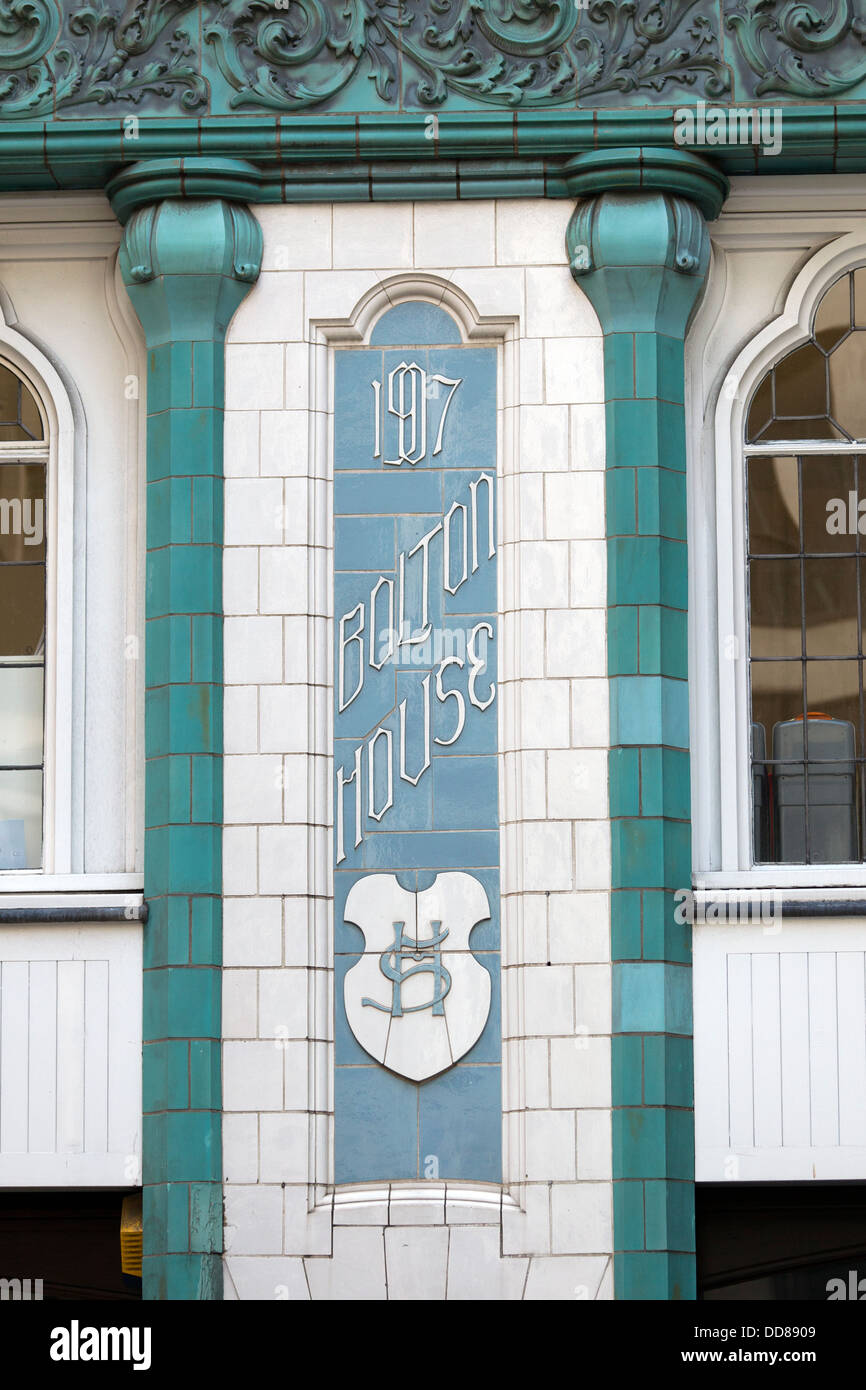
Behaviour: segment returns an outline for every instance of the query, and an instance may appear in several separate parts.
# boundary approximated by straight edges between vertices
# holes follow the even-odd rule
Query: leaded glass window
[[[749,402],[746,435],[750,703],[754,857],[756,862],[841,863],[866,859],[866,775],[864,771],[864,655],[866,651],[866,322],[866,271],[866,267],[844,275],[821,297],[809,342],[792,350],[766,373]]]
[[[46,606],[46,473],[48,453],[42,416],[37,399],[25,381],[8,366],[0,363],[0,870],[40,868],[42,861],[44,742],[44,685]]]

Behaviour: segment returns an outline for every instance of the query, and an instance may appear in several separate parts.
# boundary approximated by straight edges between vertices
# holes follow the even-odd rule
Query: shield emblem
[[[430,887],[415,894],[402,888],[393,874],[371,874],[355,883],[348,894],[343,918],[361,929],[365,938],[364,955],[345,975],[344,1001],[347,1020],[360,1046],[388,1069],[414,1081],[423,1081],[453,1066],[478,1040],[488,1019],[491,997],[491,976],[468,947],[471,928],[491,915],[484,885],[467,872],[440,873]]]

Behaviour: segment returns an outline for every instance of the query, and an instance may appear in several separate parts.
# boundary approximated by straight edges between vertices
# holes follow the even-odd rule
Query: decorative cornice
[[[238,167],[235,195],[224,182],[217,195],[264,203],[338,201],[360,202],[499,197],[570,197],[578,191],[570,161],[577,156],[627,149],[647,158],[689,155],[675,140],[676,124],[671,107],[646,111],[511,113],[488,111],[441,116],[436,141],[426,140],[422,122],[397,112],[365,116],[326,115],[141,120],[133,139],[116,120],[35,123],[3,128],[0,143],[0,192],[117,189],[117,214],[125,218],[121,194],[126,171],[134,168],[133,183],[140,183],[141,171],[154,161],[151,198],[184,195],[209,164]],[[726,175],[866,173],[866,111],[856,106],[803,106],[785,109],[780,152],[728,140],[705,149],[705,162]],[[184,167],[188,175],[185,188],[179,176]],[[129,207],[141,204],[137,194]]]
[[[660,191],[686,199],[697,205],[707,221],[714,221],[718,216],[729,189],[729,182],[725,175],[707,160],[696,154],[681,149],[667,150],[649,147],[633,149],[608,149],[582,154],[564,164],[562,174],[569,193],[576,197],[588,198],[604,192],[629,190]]]
[[[107,182],[106,193],[119,220],[124,224],[136,209],[170,198],[219,198],[234,202],[245,203],[259,201],[261,196],[262,174],[254,165],[244,160],[195,156],[176,160],[166,159],[147,160],[126,167]]]
[[[426,114],[491,107],[510,110],[646,107],[658,102],[832,99],[866,91],[866,23],[855,0],[588,0],[422,0],[245,0],[95,0],[73,5],[65,0],[0,0],[0,118],[17,120],[113,114],[203,115],[393,110]]]

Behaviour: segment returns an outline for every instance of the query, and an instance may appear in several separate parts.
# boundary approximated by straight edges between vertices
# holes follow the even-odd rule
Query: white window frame
[[[73,706],[72,702],[74,421],[72,407],[60,377],[50,362],[26,337],[6,323],[0,305],[0,361],[16,371],[38,402],[46,436],[39,446],[14,444],[0,445],[0,452],[7,454],[33,453],[46,463],[46,610],[44,691],[43,853],[41,869],[0,870],[0,892],[9,892],[24,886],[24,881],[72,873],[72,780]]]
[[[748,888],[815,889],[866,888],[866,864],[813,865],[753,864],[751,768],[749,726],[748,617],[746,587],[746,454],[786,452],[786,440],[748,447],[744,444],[746,412],[754,391],[768,369],[795,348],[809,341],[815,309],[827,289],[843,274],[866,263],[866,233],[860,230],[837,238],[812,255],[793,281],[781,313],[746,344],[724,374],[715,414],[716,591],[718,648],[714,676],[705,681],[719,717],[712,725],[708,696],[697,693],[692,707],[698,735],[695,743],[702,756],[710,751],[718,766],[718,837],[712,870],[701,871],[697,858],[695,881],[698,888]],[[814,448],[798,445],[797,453],[828,452],[828,441]],[[863,452],[863,446],[832,445],[834,453]],[[703,679],[692,669],[692,681]]]

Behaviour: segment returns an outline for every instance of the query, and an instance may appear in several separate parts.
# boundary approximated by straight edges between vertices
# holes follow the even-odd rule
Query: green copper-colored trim
[[[125,224],[136,209],[170,198],[208,198],[219,197],[243,203],[261,201],[262,176],[260,170],[248,161],[223,157],[190,156],[174,160],[158,159],[144,161],[121,169],[107,184],[106,192],[120,221]]]
[[[124,279],[147,340],[147,478],[145,894],[150,910],[144,938],[143,1085],[144,1298],[153,1299],[222,1298],[221,1015],[222,618],[224,338],[231,317],[259,273],[262,251],[261,228],[245,207],[214,199],[168,201],[138,209],[127,225],[119,259]]]
[[[720,169],[691,151],[648,147],[625,149],[616,147],[582,154],[566,162],[562,170],[570,193],[576,197],[592,196],[601,188],[607,191],[634,189],[649,191],[658,189],[689,200],[697,205],[706,219],[712,221],[718,216],[728,192],[728,180]]]
[[[595,307],[604,331],[608,564],[608,669],[610,680],[609,796],[612,843],[611,948],[613,993],[612,1064],[615,1296],[620,1299],[690,1299],[695,1297],[693,1084],[689,927],[676,922],[674,892],[691,884],[687,638],[686,454],[684,412],[684,337],[704,285],[709,259],[709,237],[696,204],[657,189],[592,195],[573,215],[566,238],[572,273]]]
[[[0,151],[0,191],[101,188],[125,166],[161,159],[199,158],[246,161],[257,169],[256,201],[379,200],[418,198],[574,196],[566,166],[576,156],[606,149],[647,149],[677,151],[675,106],[600,111],[407,113],[207,117],[143,117],[15,123],[4,128]],[[699,148],[725,174],[866,172],[866,106],[852,105],[788,105],[782,108],[782,144],[776,155],[759,146],[723,142]]]

